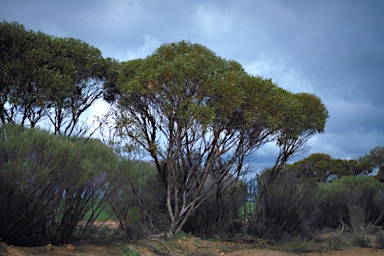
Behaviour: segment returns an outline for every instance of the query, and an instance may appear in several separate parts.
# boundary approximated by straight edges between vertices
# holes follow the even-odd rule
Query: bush
[[[238,181],[225,189],[218,189],[200,205],[188,220],[183,229],[185,232],[200,236],[209,238],[212,237],[226,237],[242,231],[242,225],[240,217],[240,212],[246,203],[247,191],[246,184],[242,181]]]
[[[345,244],[345,241],[341,234],[335,234],[331,236],[326,238],[325,241],[327,245],[328,249],[333,250],[341,250]]]
[[[283,237],[294,237],[298,236],[311,237],[312,233],[311,227],[314,223],[317,209],[316,206],[315,184],[305,179],[299,180],[292,172],[287,171],[280,173],[269,187],[261,201],[260,211],[258,214],[258,219],[249,221],[248,233],[267,238],[279,239]],[[261,188],[268,171],[259,176],[258,187]]]
[[[318,228],[329,227],[336,228],[340,227],[344,230],[344,227],[354,230],[364,229],[371,225],[380,225],[383,223],[384,211],[384,185],[379,182],[375,179],[371,177],[355,177],[347,176],[339,179],[335,180],[328,184],[322,184],[319,188],[318,194],[320,195],[319,202]]]
[[[305,240],[298,237],[292,239],[288,239],[286,242],[285,240],[285,249],[291,252],[300,254],[310,252],[312,243],[311,241]]]
[[[119,183],[116,190],[108,199],[108,203],[113,213],[116,217],[120,225],[121,229],[125,230],[128,238],[135,239],[142,233],[143,229],[148,228],[152,230],[157,230],[167,226],[168,222],[167,213],[165,207],[165,190],[159,182],[156,169],[150,162],[134,162],[126,158],[119,158],[118,171]]]
[[[376,247],[379,249],[384,249],[384,231],[382,230],[380,231],[378,231],[375,236],[376,240]]]
[[[366,248],[370,246],[371,239],[370,241],[370,239],[365,233],[361,232],[357,232],[353,234],[353,240],[354,244],[362,248]]]
[[[86,144],[82,141],[54,136],[45,131],[34,129],[28,129],[14,124],[0,125],[0,236],[6,243],[25,246],[41,245],[49,243],[62,244],[80,238],[83,232],[77,233],[77,225],[89,210],[95,213],[113,186],[108,179],[114,170],[115,158],[114,154],[99,141],[91,140]],[[89,224],[95,216],[88,220]]]

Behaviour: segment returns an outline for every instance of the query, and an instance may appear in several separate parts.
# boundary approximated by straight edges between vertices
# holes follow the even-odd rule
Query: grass
[[[95,220],[100,220],[104,221],[109,220],[116,220],[116,218],[112,212],[112,210],[108,207],[110,206],[104,206],[102,207],[93,215],[97,216]],[[85,214],[84,219],[87,220],[91,217],[92,211],[92,209],[88,209],[90,210]]]
[[[124,255],[129,256],[139,256],[142,255],[138,252],[134,250],[127,245],[123,245],[125,244],[121,242],[121,246],[120,248],[124,254]]]
[[[355,245],[360,247],[363,248],[368,248],[370,245],[371,240],[370,239],[367,235],[361,232],[362,233],[355,233],[353,236],[353,241]]]
[[[287,251],[300,254],[310,252],[311,250],[312,241],[305,240],[297,237],[292,239],[291,239],[284,242],[284,247]]]
[[[333,234],[332,236],[325,238],[325,243],[327,244],[327,248],[331,250],[342,250],[345,246],[345,239],[341,236],[343,235],[336,233],[338,234]]]
[[[379,249],[384,249],[384,231],[382,230],[381,230],[377,232],[375,237],[376,239],[376,247]]]
[[[233,249],[225,245],[220,245],[219,244],[218,249],[220,252],[221,253],[228,253],[233,252]]]

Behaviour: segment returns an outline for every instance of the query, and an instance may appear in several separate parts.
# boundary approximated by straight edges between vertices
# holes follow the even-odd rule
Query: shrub
[[[312,237],[311,226],[315,220],[316,212],[316,204],[315,185],[311,182],[305,179],[300,180],[292,173],[288,171],[280,174],[270,186],[266,192],[261,202],[260,212],[258,214],[258,219],[249,221],[248,233],[268,238],[279,239],[283,237],[292,237],[301,236]],[[268,174],[266,172],[259,177],[258,187],[262,186],[264,177]]]
[[[199,207],[192,215],[184,226],[184,231],[196,235],[209,238],[214,237],[226,237],[242,231],[241,215],[240,217],[241,210],[246,203],[247,192],[246,184],[242,181],[238,181],[225,189],[220,188],[203,202]]]
[[[331,236],[326,238],[325,241],[327,245],[328,249],[333,250],[341,250],[343,247],[345,243],[345,241],[341,234],[335,234]]]
[[[138,252],[134,250],[127,245],[125,245],[122,243],[121,242],[121,247],[120,247],[122,251],[125,254],[123,255],[130,256],[139,256],[142,255]]]
[[[371,242],[370,238],[363,232],[355,232],[353,235],[353,240],[354,244],[362,248],[366,248],[370,246],[370,242]]]
[[[110,208],[120,224],[120,228],[126,231],[128,237],[133,239],[143,232],[141,231],[146,227],[155,230],[167,226],[168,217],[165,207],[165,190],[159,182],[156,170],[152,164],[148,162],[135,162],[123,157],[118,161],[118,171],[119,183],[116,190],[107,200]]]
[[[9,244],[29,246],[34,245],[41,245],[49,243],[62,244],[80,238],[83,232],[76,232],[78,223],[89,210],[95,214],[112,187],[109,178],[114,170],[116,161],[114,154],[97,140],[90,140],[85,146],[83,141],[52,136],[46,131],[35,129],[29,129],[13,124],[2,124],[0,128],[0,237]],[[87,228],[95,216],[91,214],[92,218],[87,221]]]
[[[379,249],[384,249],[384,231],[382,230],[381,230],[377,232],[375,236],[376,240],[376,247]]]
[[[302,239],[298,237],[295,237],[295,238],[285,241],[285,248],[289,251],[291,252],[300,254],[310,252],[311,250],[311,246],[312,242],[307,240]]]
[[[326,226],[334,228],[341,227],[347,227],[356,230],[363,228],[367,228],[370,225],[379,225],[383,223],[384,211],[384,185],[371,177],[355,177],[348,176],[335,180],[328,184],[322,184],[319,188],[318,194],[320,195],[319,200],[318,228],[322,228]]]

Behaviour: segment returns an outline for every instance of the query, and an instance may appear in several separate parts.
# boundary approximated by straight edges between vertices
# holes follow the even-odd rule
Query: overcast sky
[[[324,0],[320,1],[300,0],[147,0],[24,0],[0,0],[0,18],[8,22],[16,21],[22,24],[28,29],[39,30],[54,36],[79,38],[100,49],[105,57],[111,57],[123,61],[136,58],[144,58],[162,44],[184,40],[205,45],[221,57],[240,62],[248,73],[270,78],[281,87],[292,92],[306,92],[313,93],[320,97],[328,108],[330,115],[324,134],[314,136],[309,142],[310,150],[294,160],[303,158],[313,153],[326,153],[335,158],[355,159],[366,154],[377,145],[384,146],[384,0]],[[262,166],[273,165],[274,146],[270,145],[259,152],[257,162]]]

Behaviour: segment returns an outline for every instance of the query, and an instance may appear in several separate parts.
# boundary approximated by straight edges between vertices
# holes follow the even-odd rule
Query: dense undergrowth
[[[126,158],[119,157],[97,140],[90,140],[86,143],[81,139],[71,139],[52,135],[42,130],[25,128],[11,124],[0,126],[0,183],[0,238],[4,243],[25,246],[35,246],[49,243],[60,244],[77,241],[94,235],[98,232],[93,225],[95,220],[115,220],[119,225],[119,229],[111,231],[116,238],[130,241],[165,233],[168,224],[167,211],[165,207],[165,189],[159,180],[152,163],[144,162],[134,162]],[[371,246],[371,237],[383,224],[384,200],[384,185],[375,178],[347,176],[328,183],[319,183],[310,179],[300,178],[287,168],[278,177],[265,194],[258,212],[254,212],[254,203],[258,190],[251,187],[257,181],[260,188],[268,174],[268,169],[253,180],[235,182],[225,190],[219,190],[202,203],[190,217],[184,228],[184,232],[207,239],[216,238],[225,239],[250,236],[276,241],[285,241],[293,238],[310,241],[322,230],[329,228],[350,234],[355,244],[362,247]],[[328,238],[330,248],[340,248],[342,243],[339,236]],[[383,247],[383,232],[377,232],[377,247]]]

